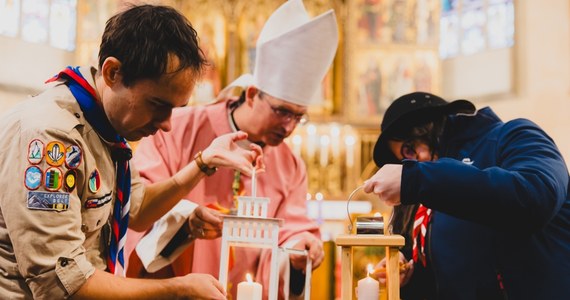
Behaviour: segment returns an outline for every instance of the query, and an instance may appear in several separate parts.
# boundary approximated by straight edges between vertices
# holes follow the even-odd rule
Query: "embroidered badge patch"
[[[97,169],[95,169],[90,175],[88,181],[88,185],[89,189],[92,193],[96,193],[99,189],[101,184],[100,179],[100,175]]]
[[[75,145],[72,145],[66,148],[65,160],[65,163],[68,168],[73,169],[77,168],[80,164],[82,159],[82,152],[80,147]]]
[[[38,139],[33,139],[30,143],[28,147],[28,161],[32,164],[39,164],[42,160],[44,156],[44,143]]]
[[[24,182],[27,189],[31,190],[35,190],[40,186],[42,182],[42,178],[43,174],[40,168],[36,166],[31,166],[26,169],[25,174]]]
[[[46,147],[46,161],[49,165],[56,166],[61,166],[63,163],[65,159],[65,148],[63,144],[63,143],[56,141],[51,141]]]
[[[27,207],[30,209],[44,210],[63,211],[68,209],[69,205],[69,193],[52,192],[29,191],[27,197]]]
[[[92,198],[87,200],[84,205],[86,209],[95,208],[102,206],[112,200],[112,192],[109,192],[109,193],[99,198]]]
[[[76,171],[72,169],[67,171],[64,176],[64,189],[68,192],[72,192],[74,189],[76,185],[77,176],[77,172]]]
[[[63,179],[63,174],[61,170],[59,168],[55,167],[51,167],[46,170],[45,175],[44,185],[47,190],[52,191],[57,191],[61,188]]]

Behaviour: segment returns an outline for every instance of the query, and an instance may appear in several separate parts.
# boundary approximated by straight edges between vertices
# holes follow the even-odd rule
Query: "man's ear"
[[[118,83],[122,83],[122,76],[120,71],[121,63],[117,58],[113,57],[107,57],[103,63],[101,73],[104,80],[107,85],[111,87]]]
[[[257,94],[261,91],[254,86],[249,86],[246,88],[245,95],[245,102],[250,105],[252,105],[253,101],[253,99],[255,96]]]

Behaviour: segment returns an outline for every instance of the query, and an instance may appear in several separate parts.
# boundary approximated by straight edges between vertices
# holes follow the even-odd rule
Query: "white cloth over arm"
[[[183,199],[166,214],[154,224],[152,228],[140,241],[136,247],[136,251],[143,265],[148,272],[153,273],[172,263],[190,244],[194,239],[189,237],[184,241],[180,243],[176,247],[170,254],[165,257],[161,253],[172,240],[185,223],[188,222],[189,217],[198,205],[188,200]]]

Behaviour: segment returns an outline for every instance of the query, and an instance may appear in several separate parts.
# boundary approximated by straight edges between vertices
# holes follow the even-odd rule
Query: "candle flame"
[[[253,281],[252,276],[248,273],[247,272],[246,277],[247,281],[250,283],[254,282]]]
[[[372,264],[368,264],[367,267],[368,276],[370,276],[374,271],[373,265]]]

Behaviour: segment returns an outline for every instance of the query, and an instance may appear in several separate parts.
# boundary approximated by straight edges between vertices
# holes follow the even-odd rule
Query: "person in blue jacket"
[[[374,160],[380,170],[365,182],[364,191],[379,195],[379,200],[395,206],[393,231],[405,236],[407,242],[400,255],[401,262],[413,261],[411,267],[401,275],[402,299],[510,299],[570,299],[570,223],[569,176],[567,167],[553,140],[537,125],[525,118],[504,122],[488,107],[475,111],[475,106],[467,100],[448,101],[430,93],[416,92],[397,98],[387,110],[381,125],[382,131],[374,148]]]

